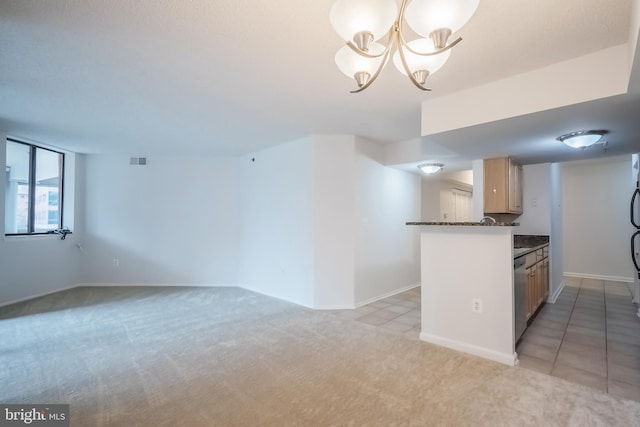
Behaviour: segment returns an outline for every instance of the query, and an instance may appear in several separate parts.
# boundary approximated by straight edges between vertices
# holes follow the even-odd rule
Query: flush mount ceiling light
[[[556,138],[557,140],[562,142],[568,146],[574,148],[579,148],[583,149],[588,147],[596,143],[600,142],[603,135],[607,133],[607,131],[601,130],[584,130],[582,131],[577,131],[562,135]]]
[[[450,49],[461,41],[459,37],[447,45],[448,38],[466,24],[475,12],[480,0],[402,0],[399,12],[396,0],[337,0],[330,12],[330,21],[338,35],[348,43],[336,53],[335,61],[339,69],[347,76],[356,80],[358,88],[350,93],[361,92],[370,86],[376,79],[393,53],[393,61],[397,69],[408,77],[415,86],[422,90],[432,90],[424,86],[427,77],[442,67],[450,55]],[[412,30],[422,37],[408,42],[404,39],[403,26],[405,20]],[[386,42],[382,43],[375,42],[386,37]]]
[[[439,172],[443,169],[444,165],[441,163],[424,163],[426,164],[422,164],[418,165],[418,169],[420,169],[423,173],[428,174],[433,174]]]

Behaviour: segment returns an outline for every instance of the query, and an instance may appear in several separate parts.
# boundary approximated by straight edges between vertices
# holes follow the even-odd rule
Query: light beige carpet
[[[618,400],[602,393],[535,372],[502,365],[391,334],[369,326],[235,288],[79,288],[0,309],[0,403],[70,403],[72,426],[545,426],[640,426],[640,403]]]

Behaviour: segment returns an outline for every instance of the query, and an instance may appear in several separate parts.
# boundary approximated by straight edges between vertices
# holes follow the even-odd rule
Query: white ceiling
[[[333,0],[244,1],[220,0],[56,0],[1,0],[0,11],[0,128],[9,134],[79,152],[119,152],[135,155],[167,153],[238,155],[311,134],[355,134],[388,144],[420,138],[421,102],[628,42],[633,0],[482,0],[474,18],[459,32],[464,41],[455,48],[448,63],[428,81],[434,92],[420,92],[390,65],[366,92],[350,95],[355,84],[337,70],[332,57],[343,43],[331,28],[328,16]],[[597,127],[610,129],[608,152],[593,149],[586,156],[616,154],[638,150],[640,90],[632,90],[629,94],[429,136],[426,143],[438,144],[458,155],[460,165],[470,159],[498,155],[513,155],[526,163],[572,160],[585,153],[542,149],[527,142],[543,133],[546,138],[558,136],[572,121],[577,129]],[[461,145],[470,136],[483,144]],[[638,86],[638,71],[635,67],[631,84]]]

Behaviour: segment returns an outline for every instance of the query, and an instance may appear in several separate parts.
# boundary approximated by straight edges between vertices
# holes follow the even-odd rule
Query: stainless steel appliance
[[[634,282],[631,286],[631,290],[636,304],[640,304],[640,154],[632,154],[632,178],[635,182],[635,189],[632,195],[630,206],[630,220],[633,227],[631,239],[631,258],[635,268],[635,273]],[[640,307],[637,314],[640,316]]]
[[[526,255],[514,259],[514,332],[515,336],[514,343],[517,343],[523,334],[527,326],[527,306],[526,287],[527,283],[526,270]]]

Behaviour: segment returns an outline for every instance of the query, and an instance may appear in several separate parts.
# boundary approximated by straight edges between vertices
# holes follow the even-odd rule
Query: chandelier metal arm
[[[397,26],[397,23],[395,23],[391,28],[388,33],[388,39],[384,51],[379,54],[371,54],[362,50],[351,41],[347,41],[347,46],[355,52],[361,56],[367,58],[372,59],[376,59],[387,55],[389,51],[391,51],[393,44],[394,39],[393,38],[395,30]]]
[[[448,50],[452,48],[460,42],[462,41],[462,37],[459,37],[455,40],[446,46],[440,49],[436,50],[432,52],[420,52],[415,50],[411,48],[405,40],[401,33],[399,33],[401,45],[407,49],[410,52],[416,55],[423,56],[432,56],[437,55]]]
[[[353,42],[349,41],[348,43],[347,41],[347,46],[351,48],[353,51],[362,56],[366,58],[372,59],[376,59],[381,57],[385,55],[389,49],[389,46],[386,46],[385,50],[379,54],[374,55],[364,51],[358,48]]]
[[[397,31],[397,35],[398,51],[400,59],[404,69],[408,76],[411,81],[418,89],[426,91],[431,91],[431,89],[424,86],[417,81],[409,67],[406,60],[404,51],[403,50],[403,46],[399,43],[401,43],[401,36],[399,31]]]
[[[403,49],[406,44],[402,35],[404,16],[408,0],[402,0],[401,6],[399,12],[397,21],[394,25],[393,30],[395,32],[398,52],[404,69],[412,83],[421,90],[427,91],[431,91],[431,89],[425,87],[417,81],[409,67],[407,63]]]
[[[355,53],[364,58],[374,60],[380,60],[380,63],[376,70],[363,85],[357,89],[349,92],[354,93],[361,92],[368,88],[377,78],[390,59],[390,54],[396,46],[401,64],[408,77],[415,86],[421,90],[426,91],[432,91],[424,83],[429,74],[429,70],[416,70],[416,73],[412,72],[408,64],[407,57],[407,52],[418,56],[427,57],[439,55],[451,49],[463,40],[460,37],[445,45],[448,38],[451,34],[451,29],[444,27],[433,31],[430,35],[435,50],[428,52],[415,51],[404,38],[403,27],[405,19],[405,12],[410,0],[402,0],[400,8],[397,15],[397,18],[388,32],[388,39],[382,52],[374,54],[369,52],[368,48],[369,44],[354,36],[354,41],[347,41],[347,46]],[[356,36],[360,36],[364,35],[368,37],[368,42],[372,42],[373,35],[368,33],[357,33]],[[360,85],[365,79],[360,80],[356,75],[356,79]],[[366,72],[367,76],[370,72]]]
[[[401,6],[399,11],[398,14],[397,22],[398,26],[398,30],[402,30],[402,21],[403,19],[405,14],[405,10],[409,0],[402,0]]]
[[[358,93],[368,88],[377,78],[386,64],[388,60],[391,49],[387,48],[384,57],[375,73],[373,74],[365,84],[357,89],[349,92],[352,93]]]
[[[394,44],[394,30],[396,27],[395,23],[394,25],[388,34],[388,40],[384,51],[380,55],[376,56],[369,56],[372,58],[376,58],[382,56],[384,56],[381,62],[376,71],[369,79],[365,84],[357,89],[349,92],[352,93],[357,93],[362,91],[369,87],[377,78],[388,61],[391,52]],[[363,56],[367,56],[367,53],[360,50],[354,45],[349,47],[357,53]],[[347,45],[351,44],[349,42]]]
[[[395,27],[398,34],[398,48],[400,52],[402,47],[406,47],[407,50],[412,53],[421,56],[432,56],[437,55],[445,51],[450,49],[459,43],[463,39],[459,37],[454,41],[446,46],[440,49],[438,49],[432,52],[420,52],[416,51],[409,46],[404,37],[403,32],[404,15],[408,0],[403,0],[401,6],[398,17],[396,27]]]

